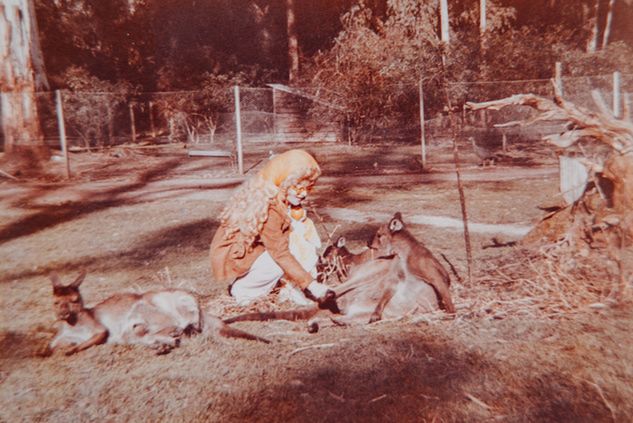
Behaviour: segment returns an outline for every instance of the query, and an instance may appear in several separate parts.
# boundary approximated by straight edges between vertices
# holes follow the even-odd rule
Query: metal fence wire
[[[448,137],[452,134],[447,118],[448,104],[445,94],[437,91],[446,89],[452,106],[461,116],[465,127],[471,130],[494,128],[499,123],[528,119],[535,113],[528,107],[514,106],[484,113],[463,113],[461,109],[465,101],[482,102],[522,93],[531,93],[551,98],[554,94],[551,80],[450,82],[446,87],[404,84],[385,85],[348,96],[321,88],[309,87],[298,88],[275,84],[264,87],[239,87],[240,127],[244,148],[253,143],[270,143],[334,141],[359,143],[386,142],[419,142],[421,130],[420,119],[420,104],[424,98],[423,115],[428,139]],[[63,116],[69,148],[77,150],[107,147],[128,143],[185,143],[191,146],[212,145],[214,149],[235,150],[237,131],[234,86],[220,89],[191,91],[138,93],[84,92],[61,91]],[[595,111],[600,110],[596,102],[597,97],[610,108],[619,107],[622,113],[630,113],[633,88],[633,74],[619,74],[621,104],[614,105],[614,75],[562,77],[564,98],[582,107]],[[35,94],[39,121],[45,141],[52,146],[58,146],[60,140],[55,92],[40,92]],[[516,132],[521,136],[535,138],[555,129],[536,125],[503,130]],[[2,93],[2,95],[20,95],[20,93]]]

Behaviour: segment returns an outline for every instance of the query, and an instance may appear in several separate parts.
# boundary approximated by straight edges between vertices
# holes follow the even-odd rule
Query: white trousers
[[[256,299],[267,295],[270,293],[284,273],[282,269],[273,259],[267,251],[264,251],[254,262],[246,275],[236,280],[231,287],[230,293],[235,299],[238,305],[246,305]]]

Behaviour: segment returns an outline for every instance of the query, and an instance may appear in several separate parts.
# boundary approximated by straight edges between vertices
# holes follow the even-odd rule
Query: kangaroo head
[[[53,287],[54,309],[57,318],[72,324],[77,320],[77,316],[84,308],[82,298],[79,289],[80,284],[82,283],[87,273],[84,270],[70,285],[63,285],[60,280],[58,275],[54,273],[50,275]]]
[[[394,248],[393,241],[394,235],[404,230],[405,226],[402,220],[402,216],[400,212],[397,212],[387,224],[380,226],[370,243],[370,248],[376,251],[376,256],[389,256],[395,254],[396,252]]]
[[[341,271],[340,266],[345,267],[345,258],[351,255],[345,246],[346,244],[346,238],[342,236],[336,240],[334,244],[328,246],[319,258],[319,261],[317,267],[318,272],[323,280],[327,279],[332,274]],[[347,270],[341,269],[345,272]]]
[[[334,244],[328,246],[323,252],[319,260],[320,264],[325,266],[332,263],[340,257],[342,252],[345,247],[346,242],[345,238],[341,236],[336,241]]]
[[[349,253],[345,246],[346,244],[346,238],[342,236],[337,239],[335,243],[327,247],[323,253],[322,258],[323,264],[333,263],[338,257],[344,256]]]

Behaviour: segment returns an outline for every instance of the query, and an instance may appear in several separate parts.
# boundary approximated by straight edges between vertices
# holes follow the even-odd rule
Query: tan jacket
[[[219,227],[214,236],[210,248],[210,255],[212,271],[216,282],[231,284],[238,278],[246,274],[254,262],[264,251],[268,251],[272,258],[284,271],[286,277],[301,289],[306,288],[313,280],[312,276],[307,272],[303,268],[290,252],[289,247],[290,220],[282,203],[275,200],[269,207],[267,219],[259,235],[251,246],[246,246],[239,232],[235,233],[228,239],[224,239],[226,228],[224,224]]]

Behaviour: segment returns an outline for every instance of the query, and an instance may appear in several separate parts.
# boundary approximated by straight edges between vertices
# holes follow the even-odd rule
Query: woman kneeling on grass
[[[234,193],[220,216],[221,223],[212,240],[210,249],[212,269],[215,281],[229,284],[229,291],[239,305],[244,305],[269,294],[283,275],[307,297],[315,301],[334,296],[326,285],[316,282],[312,274],[304,269],[291,252],[289,246],[289,236],[291,229],[289,211],[300,206],[321,173],[318,163],[311,155],[303,150],[295,149],[272,157],[257,174],[244,182]]]

